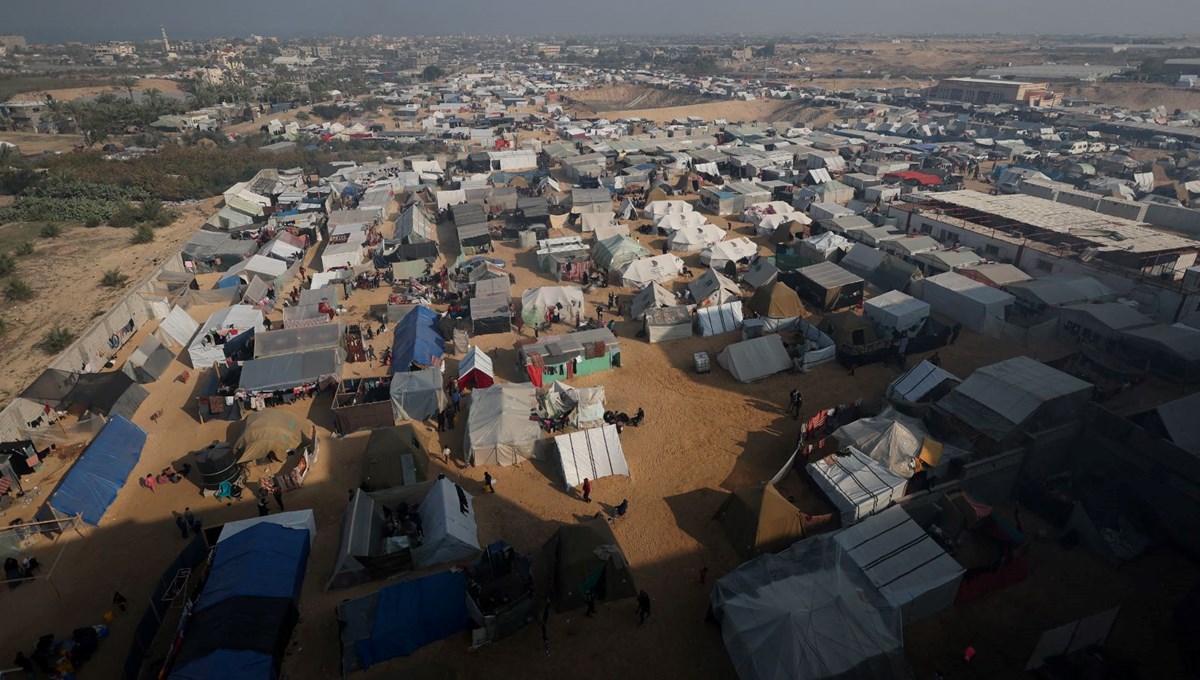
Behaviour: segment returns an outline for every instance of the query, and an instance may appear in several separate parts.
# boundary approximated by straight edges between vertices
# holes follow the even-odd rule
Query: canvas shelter
[[[823,312],[828,312],[855,306],[862,302],[864,285],[863,279],[831,262],[821,262],[800,269],[794,273],[785,274],[783,280],[793,284],[799,295]]]
[[[1160,325],[1123,331],[1118,341],[1122,356],[1134,364],[1149,365],[1151,370],[1175,382],[1190,384],[1200,381],[1200,343],[1195,330],[1176,326]]]
[[[937,463],[941,456],[941,444],[930,437],[921,421],[904,416],[891,409],[886,409],[878,416],[864,417],[840,427],[832,433],[839,449],[853,448],[866,454],[873,460],[883,465],[894,475],[908,479],[912,477],[918,469],[918,460],[931,467]]]
[[[155,337],[151,335],[142,341],[126,361],[122,368],[123,373],[139,383],[145,384],[154,382],[164,374],[175,358],[175,353]]]
[[[1031,280],[1030,276],[1018,268],[1010,264],[990,263],[984,263],[962,267],[956,270],[959,274],[990,286],[1001,288],[1014,283]]]
[[[512,330],[510,311],[510,300],[507,293],[496,295],[479,295],[470,299],[469,306],[472,334],[476,336],[497,333],[506,333]]]
[[[251,412],[245,419],[243,430],[234,446],[240,460],[260,460],[273,453],[282,461],[289,451],[298,449],[304,442],[307,435],[306,429],[312,428],[310,423],[288,412],[276,409]]]
[[[1090,303],[1068,304],[1057,308],[1059,319],[1058,326],[1061,331],[1074,337],[1082,343],[1094,345],[1107,349],[1117,342],[1122,331],[1148,327],[1156,324],[1153,319],[1139,312],[1132,306],[1119,302],[1094,302]]]
[[[448,400],[442,385],[442,371],[439,367],[415,371],[403,371],[392,374],[389,391],[393,414],[395,421],[408,420],[420,421],[434,417],[446,407]]]
[[[493,642],[513,634],[535,619],[536,604],[533,586],[532,568],[533,562],[531,556],[519,552],[503,540],[488,545],[479,559],[468,571],[467,602],[468,612],[476,627],[472,633],[473,644]]]
[[[87,446],[59,483],[38,515],[42,519],[66,518],[78,515],[88,524],[97,526],[138,462],[148,434],[122,416],[113,416]]]
[[[884,395],[892,402],[902,407],[906,406],[910,407],[920,404],[926,404],[936,401],[947,394],[962,382],[959,378],[926,360],[923,360],[890,383]]]
[[[949,317],[960,323],[965,327],[977,332],[984,332],[992,323],[992,319],[1004,320],[1007,308],[1013,304],[1015,298],[1010,294],[970,279],[953,272],[948,272],[925,279],[921,298],[929,304],[934,311]]]
[[[677,213],[686,213],[694,211],[694,206],[689,202],[682,200],[659,200],[647,202],[643,210],[645,218],[653,220],[668,214]]]
[[[182,307],[174,306],[170,310],[166,318],[161,321],[155,335],[173,350],[178,350],[186,347],[201,325],[187,313]]]
[[[826,534],[800,541],[778,554],[761,554],[718,580],[711,594],[712,611],[721,628],[721,636],[740,680],[893,680],[909,677],[904,651],[902,613],[883,600],[861,570],[851,563],[831,536]]]
[[[622,285],[627,287],[640,289],[654,282],[664,283],[678,277],[682,272],[683,260],[672,254],[666,254],[636,260],[628,263],[620,272]]]
[[[351,378],[341,380],[334,395],[331,409],[335,425],[335,431],[342,435],[348,434],[360,429],[392,426],[395,422],[390,401],[391,376],[379,376],[379,377]]]
[[[765,321],[764,331],[769,333],[789,324],[804,314],[804,308],[796,291],[780,281],[776,281],[756,290],[747,304],[747,308]]]
[[[536,288],[526,289],[521,296],[521,314],[524,321],[528,324],[536,324],[544,321],[547,312],[553,308],[557,310],[563,319],[573,323],[576,314],[582,315],[586,312],[582,289],[577,286],[545,286]]]
[[[701,336],[710,336],[730,332],[742,328],[743,322],[742,302],[738,300],[718,305],[697,308],[695,324]]]
[[[748,268],[741,275],[741,283],[755,290],[766,287],[776,281],[780,272],[780,268],[766,257],[758,256],[751,261]]]
[[[694,322],[691,308],[684,306],[672,306],[668,307],[647,310],[644,317],[644,329],[646,333],[648,342],[655,343],[673,340],[685,339],[692,336]]]
[[[673,232],[668,239],[670,250],[677,252],[698,252],[711,247],[725,239],[726,232],[714,225],[705,224],[697,226],[687,225]]]
[[[465,461],[472,465],[513,465],[538,456],[536,445],[541,436],[540,425],[529,417],[536,410],[536,394],[534,386],[519,384],[498,384],[472,391],[466,433],[464,438],[463,453]]]
[[[705,216],[697,212],[687,212],[685,213],[670,213],[660,217],[655,220],[655,227],[662,232],[666,232],[671,235],[678,231],[688,227],[694,227],[715,226],[710,224]]]
[[[581,231],[585,233],[594,232],[605,227],[615,226],[616,222],[615,215],[611,212],[593,212],[581,214],[579,216]]]
[[[737,284],[714,269],[710,269],[688,283],[688,290],[691,295],[692,302],[700,306],[719,305],[739,299],[741,291]]]
[[[67,393],[62,398],[62,403],[69,404],[72,409],[82,408],[92,413],[110,416],[119,416],[131,420],[142,403],[149,397],[149,392],[126,374],[119,372],[83,373],[78,376]]]
[[[840,513],[842,526],[847,527],[885,509],[904,495],[908,480],[893,474],[884,466],[857,449],[850,448],[843,454],[830,455],[808,464],[807,469],[810,475]]]
[[[472,346],[459,364],[458,386],[461,391],[468,388],[477,389],[483,389],[491,386],[495,381],[495,375],[491,356],[477,346]]]
[[[773,484],[767,483],[736,490],[730,493],[717,512],[716,518],[721,524],[728,539],[743,560],[748,560],[761,554],[783,550],[804,536],[804,530],[801,511],[784,497]]]
[[[263,255],[255,255],[250,258],[231,267],[217,283],[217,288],[224,288],[242,285],[247,285],[256,280],[261,280],[271,285],[282,285],[282,280],[288,269],[288,262]]]
[[[344,360],[344,351],[340,348],[321,349],[281,355],[248,361],[243,364],[238,389],[250,393],[289,390],[302,386],[335,384],[340,379]]]
[[[356,489],[342,520],[342,538],[333,573],[328,584],[327,589],[347,588],[367,581],[393,577],[404,572],[429,568],[446,563],[460,563],[475,559],[481,553],[475,515],[475,506],[468,493],[468,513],[461,512],[455,483],[446,477],[411,486],[399,487],[372,492]],[[390,514],[403,503],[418,509],[421,527],[420,533],[406,535],[394,528],[389,536]]]
[[[629,477],[630,473],[615,425],[604,425],[557,436],[554,440],[557,448],[559,465],[565,484],[568,489],[578,486],[584,478],[592,480],[615,475]]]
[[[717,358],[718,363],[732,374],[735,379],[745,383],[762,379],[779,372],[791,369],[794,364],[778,335],[771,334],[731,344],[721,351]]]
[[[651,257],[651,253],[638,241],[626,235],[622,236],[617,235],[602,240],[598,238],[592,249],[591,256],[596,265],[609,273],[610,277],[614,275],[630,263],[638,259]]]
[[[206,368],[217,362],[222,362],[242,349],[250,338],[264,329],[262,311],[247,305],[234,305],[216,311],[210,316],[191,340],[188,349],[188,354],[193,368]]]
[[[721,241],[702,251],[700,257],[701,263],[715,270],[726,270],[730,264],[736,265],[743,262],[748,262],[758,254],[758,245],[746,237],[739,237],[729,240]]]
[[[598,601],[614,601],[635,596],[637,592],[628,563],[608,522],[604,517],[600,516],[575,524],[561,525],[544,547],[550,579],[550,595],[558,612],[570,611],[585,606],[585,593],[592,592]]]
[[[594,230],[594,238],[597,243],[616,237],[630,237],[630,229],[628,224],[614,222],[597,225]]]
[[[1011,283],[1004,286],[1004,290],[1014,296],[1016,306],[1030,314],[1041,314],[1063,305],[1094,302],[1115,301],[1117,297],[1116,292],[1093,277],[1079,275],[1060,273],[1025,281]]]
[[[430,242],[436,239],[436,225],[431,219],[424,208],[420,203],[413,203],[395,220],[393,238],[405,243],[412,244]]]
[[[431,367],[439,363],[445,352],[445,341],[439,330],[440,315],[429,307],[417,306],[412,309],[394,326],[392,349],[393,353],[390,371],[394,373]]]
[[[319,350],[335,349],[342,350],[344,327],[337,322],[308,327],[288,328],[258,333],[255,338],[255,358],[260,359]]]
[[[898,291],[889,291],[866,301],[863,308],[864,315],[873,322],[882,336],[889,336],[896,330],[910,337],[916,336],[930,315],[931,309],[929,304]]]
[[[543,403],[549,417],[558,417],[567,415],[569,424],[573,427],[583,429],[598,427],[604,423],[605,403],[605,388],[601,386],[586,388],[575,388],[563,382],[555,382],[543,393]]]
[[[907,625],[952,607],[955,601],[965,569],[956,561],[900,506],[893,506],[835,534],[834,539],[852,563],[858,567],[890,607],[900,610],[903,622]]]
[[[674,294],[664,288],[661,284],[654,282],[644,288],[633,297],[630,308],[630,314],[632,319],[643,319],[647,311],[655,309],[673,306],[677,304]]]
[[[428,453],[418,438],[415,426],[409,422],[400,425],[376,428],[371,431],[364,449],[363,466],[359,488],[369,492],[404,486],[411,486],[424,481],[428,458]]]
[[[806,265],[829,261],[835,262],[841,259],[852,247],[852,242],[840,235],[832,232],[825,232],[799,241],[798,246],[798,252],[802,263]]]

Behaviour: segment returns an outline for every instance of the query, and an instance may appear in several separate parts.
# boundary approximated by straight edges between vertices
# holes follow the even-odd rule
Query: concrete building
[[[948,78],[940,81],[930,94],[931,99],[966,102],[976,104],[1025,104],[1031,106],[1048,106],[1056,104],[1058,96],[1051,91],[1047,82],[1032,82],[977,78]]]
[[[13,51],[23,49],[27,46],[27,42],[24,36],[12,34],[2,34],[0,37],[0,45],[9,51]]]

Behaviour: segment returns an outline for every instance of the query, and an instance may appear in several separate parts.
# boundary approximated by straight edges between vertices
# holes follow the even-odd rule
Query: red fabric
[[[915,182],[923,186],[936,186],[942,184],[942,179],[936,175],[911,170],[888,173],[884,175],[884,179],[895,178],[904,181],[908,181]]]
[[[529,364],[525,366],[532,383],[535,387],[539,388],[543,387],[543,377],[539,368],[533,364]]]

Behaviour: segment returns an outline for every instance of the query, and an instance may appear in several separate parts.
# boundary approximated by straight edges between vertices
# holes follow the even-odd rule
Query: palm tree
[[[164,97],[161,90],[157,88],[149,88],[142,91],[148,104],[156,110],[164,102]]]
[[[127,91],[130,103],[134,101],[133,88],[137,86],[139,82],[138,78],[131,76],[124,76],[116,80],[117,86],[126,90]]]

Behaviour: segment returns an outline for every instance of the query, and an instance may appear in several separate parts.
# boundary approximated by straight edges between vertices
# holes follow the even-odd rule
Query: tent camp
[[[114,415],[95,437],[67,472],[38,515],[40,519],[64,518],[80,515],[85,523],[97,526],[108,507],[114,500],[138,462],[147,437],[146,432],[123,417]]]
[[[202,591],[193,608],[193,614],[183,632],[183,639],[168,679],[173,680],[210,680],[217,677],[271,680],[278,677],[280,664],[299,616],[298,603],[315,528],[311,509],[244,521],[236,533],[222,532]],[[282,522],[290,516],[299,518],[294,522]]]
[[[660,284],[655,282],[635,294],[630,305],[630,319],[642,319],[648,310],[675,306],[677,303],[674,295]]]
[[[804,308],[796,291],[779,281],[775,281],[756,290],[746,306],[751,311],[761,318],[765,320],[764,332],[771,333],[788,324],[804,314]]]
[[[430,368],[418,371],[398,372],[392,375],[389,392],[395,420],[425,420],[436,416],[438,412],[444,410],[448,401],[442,385],[442,370],[438,368]]]
[[[719,509],[715,517],[721,524],[728,539],[743,560],[748,560],[761,554],[783,550],[805,535],[801,511],[779,493],[774,484],[766,483],[732,491]]]
[[[910,677],[904,653],[901,612],[884,602],[862,571],[844,557],[844,552],[830,535],[820,535],[798,542],[779,554],[765,554],[744,564],[717,581],[711,596],[712,613],[719,623],[727,652],[740,680],[893,680]]]
[[[437,365],[445,352],[445,341],[439,331],[438,323],[441,315],[428,307],[418,306],[410,310],[395,326],[393,331],[392,356],[390,372],[394,373],[427,368]]]
[[[201,325],[181,307],[176,306],[171,308],[166,318],[161,321],[155,335],[174,350],[178,350],[188,346],[189,342]]]
[[[413,424],[406,423],[398,426],[373,429],[368,437],[363,456],[363,468],[359,488],[369,492],[416,484],[424,480],[428,464],[428,453],[422,445]]]
[[[889,338],[895,330],[912,337],[918,333],[930,313],[930,305],[898,291],[889,291],[866,301],[863,308],[864,315],[873,322],[881,336]]]
[[[720,365],[731,373],[733,377],[741,382],[752,382],[792,368],[792,360],[778,335],[772,334],[731,344],[719,353],[717,360]]]
[[[627,236],[615,236],[602,240],[598,240],[593,247],[591,255],[593,262],[600,268],[608,273],[610,278],[614,278],[628,264],[638,259],[650,257],[651,253],[638,241],[626,235]]]
[[[133,378],[122,372],[106,372],[104,373],[83,373],[76,378],[69,391],[61,398],[61,402],[73,410],[85,410],[94,414],[123,417],[132,420],[140,405],[150,396],[147,390],[135,382]]]
[[[731,263],[735,264],[748,262],[757,255],[759,246],[745,236],[733,239],[719,242],[702,251],[700,257],[701,263],[715,270],[725,270]]]
[[[843,527],[848,527],[863,519],[884,509],[904,495],[908,480],[890,473],[882,464],[876,462],[861,451],[851,448],[843,455],[830,455],[807,465],[807,470],[812,478],[827,496],[840,513]]]
[[[677,278],[681,273],[684,265],[683,260],[672,254],[666,254],[636,260],[628,263],[620,272],[622,285],[627,287],[640,289],[654,282],[666,282]]]
[[[456,570],[441,572],[389,585],[377,592],[337,604],[338,630],[342,648],[341,673],[343,677],[393,658],[408,656],[424,646],[466,630],[470,622],[466,602],[466,572]]]
[[[714,306],[702,307],[696,309],[696,325],[701,336],[710,336],[737,330],[742,327],[743,321],[742,302],[738,300]]]
[[[859,568],[890,607],[900,610],[904,624],[909,624],[953,606],[965,570],[900,506],[894,506],[834,534],[834,539],[853,563]]]
[[[345,588],[368,581],[393,577],[401,573],[447,563],[457,563],[475,559],[480,554],[474,506],[468,493],[468,512],[462,514],[455,482],[442,478],[414,485],[369,492],[356,489],[343,518],[341,546],[327,589]],[[395,514],[395,509],[404,505],[417,509],[420,527],[413,525],[405,534],[403,523]]]
[[[615,425],[607,425],[560,435],[555,438],[560,467],[567,488],[573,488],[581,484],[584,478],[592,480],[613,475],[630,476],[629,470]]]
[[[122,368],[122,372],[137,382],[144,384],[154,382],[162,376],[175,358],[175,352],[152,335],[142,341],[126,361]]]
[[[579,523],[560,526],[545,546],[550,593],[557,611],[564,612],[584,606],[586,593],[592,592],[598,601],[612,601],[635,596],[637,592],[626,559],[608,522],[602,515]]]
[[[891,409],[886,409],[878,416],[861,418],[838,428],[833,434],[839,449],[853,448],[863,452],[873,460],[883,465],[894,475],[908,479],[916,472],[918,457],[926,465],[935,466],[941,456],[941,444],[930,437],[921,421],[904,416]]]
[[[472,346],[464,357],[459,363],[458,388],[463,391],[468,388],[475,389],[481,389],[489,387],[495,382],[495,375],[491,356],[477,346]]]
[[[537,456],[536,444],[541,435],[541,430],[537,422],[529,418],[536,406],[536,394],[534,386],[521,384],[495,384],[485,389],[477,389],[472,392],[466,432],[464,437],[463,454],[465,461],[472,465],[512,465]]]
[[[714,269],[710,269],[688,283],[688,290],[691,295],[691,301],[700,306],[718,305],[739,299],[741,291],[737,284]]]
[[[862,302],[864,285],[863,279],[831,262],[820,262],[782,275],[781,280],[793,285],[801,296],[820,311],[827,312],[854,306]]]
[[[248,393],[276,392],[311,385],[322,387],[336,383],[340,379],[344,358],[344,351],[338,347],[276,356],[248,361],[243,364],[239,384],[239,390]]]
[[[476,336],[497,333],[506,333],[511,331],[510,299],[507,293],[496,295],[480,295],[470,299],[469,306],[472,334]]]
[[[193,368],[207,368],[216,362],[222,362],[244,348],[248,340],[257,332],[261,332],[264,328],[262,311],[247,305],[234,305],[214,312],[191,340],[187,351]]]
[[[567,421],[572,427],[584,429],[602,426],[605,410],[605,388],[601,386],[586,388],[575,388],[561,381],[552,383],[543,393],[543,402],[548,416],[552,418],[567,416]]]
[[[521,296],[521,311],[522,319],[528,324],[534,324],[543,322],[548,311],[554,308],[562,318],[573,325],[575,316],[584,314],[585,308],[582,289],[577,286],[544,286],[536,288],[526,289]]]
[[[673,232],[668,240],[670,250],[677,252],[698,252],[711,247],[725,239],[726,232],[714,225],[705,224],[700,226],[687,225]]]
[[[648,342],[655,343],[673,340],[685,339],[693,335],[693,319],[692,310],[684,305],[647,310],[644,319],[644,328]]]
[[[975,332],[983,332],[992,324],[991,319],[1005,319],[1007,308],[1015,302],[1013,296],[996,288],[978,282],[953,272],[948,272],[925,279],[921,298],[929,304],[934,311],[949,317]]]

